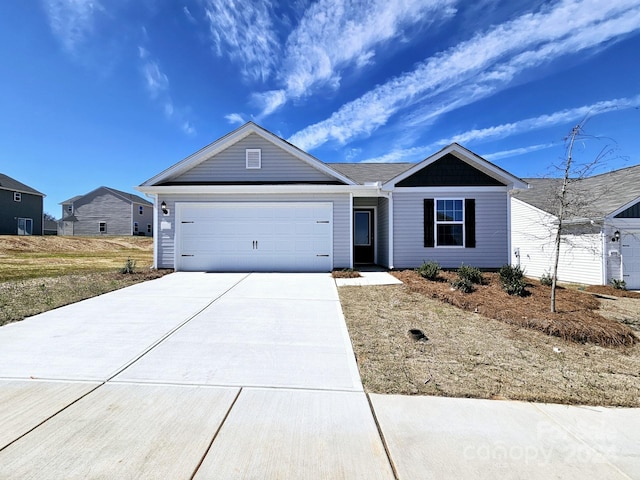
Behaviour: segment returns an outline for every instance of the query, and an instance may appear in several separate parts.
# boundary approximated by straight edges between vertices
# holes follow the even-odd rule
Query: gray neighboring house
[[[153,236],[153,204],[139,196],[107,187],[102,186],[86,194],[73,197],[61,203],[62,209],[62,217],[59,223],[58,234],[68,236],[123,236],[130,235]]]
[[[605,285],[614,280],[624,280],[628,289],[640,289],[640,165],[582,179],[572,182],[570,191],[585,198],[589,204],[573,217],[566,220],[566,232],[562,240],[558,271],[559,281],[596,285]],[[530,189],[513,191],[511,211],[512,219],[512,263],[523,267],[527,275],[536,278],[550,272],[552,267],[557,217],[554,213],[554,205],[549,202],[553,190],[558,190],[561,179],[527,179]]]
[[[156,231],[154,238],[155,267],[189,271],[330,271],[337,268],[351,268],[358,264],[376,264],[390,268],[409,268],[434,259],[446,267],[459,267],[461,263],[487,268],[498,268],[509,261],[509,192],[513,187],[526,188],[524,182],[457,144],[451,144],[418,164],[353,164],[325,163],[257,125],[249,122],[143,183],[136,189],[155,197]]]
[[[43,199],[45,195],[30,187],[4,174],[0,174],[0,234],[9,235],[43,235]]]

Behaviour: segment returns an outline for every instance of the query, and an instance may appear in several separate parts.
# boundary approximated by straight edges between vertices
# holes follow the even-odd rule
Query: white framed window
[[[67,207],[67,211],[70,213],[74,212],[73,211],[73,206],[72,204],[68,204]]]
[[[261,169],[261,149],[246,149],[246,169]]]
[[[151,234],[152,232],[152,226],[151,224],[147,224],[147,233]]]
[[[21,202],[21,192],[14,192],[14,201],[17,202]]]
[[[140,205],[139,208],[139,214],[142,215],[143,215],[144,211],[144,206]]]
[[[134,222],[134,234],[138,234],[139,232],[139,224],[138,222]]]
[[[464,199],[436,199],[435,205],[436,246],[449,246],[464,247]]]
[[[99,222],[99,233],[107,233],[107,226],[106,222]]]
[[[18,227],[17,234],[20,235],[32,235],[33,231],[33,220],[30,218],[18,218]]]

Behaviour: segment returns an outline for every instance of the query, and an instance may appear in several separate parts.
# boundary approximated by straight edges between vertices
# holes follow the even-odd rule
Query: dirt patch
[[[366,391],[376,393],[436,395],[462,397],[505,399],[572,404],[604,405],[640,407],[640,345],[615,348],[571,342],[520,326],[489,318],[469,310],[464,310],[412,290],[409,285],[394,286],[351,286],[338,289],[361,375]],[[408,332],[412,329],[422,331],[428,339],[418,341]],[[640,306],[634,299],[636,313]]]
[[[527,297],[509,296],[501,287],[497,273],[484,273],[484,284],[475,286],[473,293],[465,293],[451,288],[451,282],[458,277],[454,272],[441,272],[439,281],[430,281],[423,278],[413,270],[392,272],[398,278],[412,291],[486,317],[502,321],[519,326],[541,331],[549,335],[581,343],[588,342],[604,346],[630,346],[637,342],[638,338],[629,326],[611,319],[603,317],[598,311],[601,302],[595,296],[573,289],[558,288],[556,294],[556,313],[550,313],[550,287],[542,285],[537,281],[528,279],[527,289],[528,293]]]

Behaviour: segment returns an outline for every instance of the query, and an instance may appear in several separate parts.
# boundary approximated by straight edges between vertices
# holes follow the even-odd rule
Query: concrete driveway
[[[319,479],[596,478],[619,479],[640,478],[640,410],[534,404],[519,402],[364,394],[333,280],[328,274],[230,274],[176,273],[0,328],[0,479],[85,479],[89,478],[184,479],[269,479],[308,478]]]
[[[393,478],[392,470],[359,377],[333,279],[327,274],[231,274],[177,273],[59,309],[0,328],[0,464],[0,478],[172,478]]]

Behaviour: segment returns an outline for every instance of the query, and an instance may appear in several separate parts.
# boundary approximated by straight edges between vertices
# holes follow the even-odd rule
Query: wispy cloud
[[[622,110],[640,107],[640,94],[633,97],[608,100],[565,110],[481,129],[474,129],[449,137],[441,139],[428,145],[395,150],[382,156],[371,158],[363,161],[373,163],[406,161],[413,160],[426,156],[438,148],[455,142],[465,145],[473,142],[500,139],[526,132],[580,121],[585,118],[595,116],[616,110]],[[485,158],[501,158],[528,153],[525,149],[516,149],[508,152],[500,152],[485,156]],[[543,144],[534,149],[548,148],[554,144]]]
[[[104,11],[103,6],[96,0],[43,0],[43,4],[47,15],[50,27],[54,35],[62,44],[65,50],[70,53],[75,53],[77,49],[93,31],[95,27],[95,18],[97,14]]]
[[[262,106],[261,116],[268,115],[291,99],[296,99],[306,96],[315,88],[321,86],[338,87],[344,68],[361,68],[374,61],[375,47],[396,37],[403,35],[407,26],[418,23],[427,24],[452,16],[455,12],[453,6],[457,0],[400,0],[392,2],[388,0],[375,0],[364,2],[345,0],[319,0],[307,9],[299,24],[288,37],[278,79],[283,88],[253,95]]]
[[[232,113],[224,116],[225,119],[231,124],[244,124],[245,122],[244,118],[240,114],[236,113]]]
[[[482,154],[483,158],[491,161],[495,161],[500,159],[505,158],[513,157],[521,155],[554,147],[558,145],[555,143],[546,143],[544,144],[540,144],[523,147],[514,149],[501,151],[488,154]]]
[[[392,116],[405,109],[425,105],[424,114],[412,117],[414,123],[434,121],[442,114],[491,95],[508,86],[520,74],[566,55],[581,52],[640,29],[640,5],[637,0],[622,0],[604,3],[600,0],[565,0],[553,6],[536,13],[527,13],[516,19],[497,26],[424,61],[411,72],[395,78],[342,107],[326,120],[309,126],[290,137],[289,141],[306,150],[312,149],[330,141],[336,141],[343,144],[356,137],[369,135],[378,128],[386,124]]]
[[[184,133],[188,135],[196,135],[196,130],[192,122],[187,118],[189,109],[176,106],[170,94],[170,84],[168,76],[161,69],[158,61],[152,58],[150,53],[144,46],[138,46],[138,55],[141,62],[141,72],[145,82],[145,86],[151,99],[157,102],[161,107],[166,119],[175,122]]]
[[[209,23],[209,28],[215,53],[219,56],[228,55],[232,61],[239,63],[242,67],[241,73],[246,80],[255,81],[265,81],[272,73],[277,63],[279,51],[279,44],[272,20],[273,16],[273,4],[268,0],[204,0],[206,18]]]
[[[198,22],[196,20],[187,6],[184,6],[183,9],[185,16],[190,23],[195,24]]]

